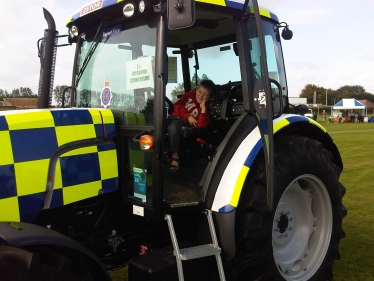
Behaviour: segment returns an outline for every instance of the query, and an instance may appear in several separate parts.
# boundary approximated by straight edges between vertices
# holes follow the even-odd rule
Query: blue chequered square
[[[90,153],[92,154],[87,154],[72,156],[64,157],[60,158],[61,169],[63,185],[64,187],[76,185],[89,182],[100,180],[100,171],[98,155],[97,153]]]
[[[45,193],[43,193],[45,192],[28,195],[18,197],[20,216],[20,220],[23,222],[33,222],[33,221],[42,207],[43,205],[43,201]]]
[[[104,191],[104,193],[106,193],[118,190],[118,178],[114,178],[110,179],[102,180],[102,188]]]
[[[10,131],[10,135],[12,146],[14,161],[17,162],[22,162],[50,158],[52,154],[57,148],[57,141],[55,132],[55,128],[37,128],[39,129],[34,129],[14,130]]]
[[[50,209],[55,208],[63,205],[63,200],[62,189],[56,189],[54,191],[53,189],[52,201],[51,199]]]
[[[81,125],[79,124],[92,124],[93,122],[92,117],[89,111],[87,110],[57,110],[55,111],[51,111],[56,126]]]
[[[115,143],[107,143],[109,144],[99,145],[97,147],[99,152],[104,151],[112,150],[116,149],[116,147]]]
[[[99,137],[104,137],[109,138],[114,137],[116,136],[115,125],[113,124],[107,124],[103,126],[102,124],[95,124],[95,128],[96,136]],[[105,133],[104,131],[105,129]]]
[[[15,176],[14,165],[12,164],[8,165],[0,166],[0,184],[1,182],[0,191],[0,199],[12,197],[17,195],[16,186]]]
[[[9,130],[8,125],[6,121],[5,116],[0,116],[0,131],[8,130],[8,128]]]

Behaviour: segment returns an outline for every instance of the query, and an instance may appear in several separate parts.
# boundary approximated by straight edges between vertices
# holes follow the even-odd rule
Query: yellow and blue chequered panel
[[[99,110],[63,109],[61,110],[34,110],[11,112],[2,112],[0,116],[0,221],[6,220],[21,221],[32,221],[42,205],[46,187],[50,157],[57,148],[68,143],[86,139],[102,137],[110,138],[115,136],[114,118],[109,110]],[[74,202],[103,193],[118,189],[118,175],[116,149],[113,143],[80,149],[62,155],[58,163],[56,171],[54,191],[51,204],[51,208]]]

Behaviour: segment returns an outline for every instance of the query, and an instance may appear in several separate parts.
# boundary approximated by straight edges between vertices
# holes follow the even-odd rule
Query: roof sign
[[[103,0],[97,0],[99,1],[95,1],[82,8],[80,15],[81,16],[83,16],[92,12],[96,10],[98,10],[102,8]]]

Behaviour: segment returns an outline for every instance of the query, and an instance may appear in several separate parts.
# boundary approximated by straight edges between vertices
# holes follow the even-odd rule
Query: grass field
[[[344,205],[348,209],[348,213],[343,222],[343,226],[347,237],[341,240],[340,247],[341,259],[335,262],[333,271],[334,277],[334,281],[374,281],[374,175],[374,152],[372,149],[374,146],[374,123],[321,123],[331,135],[338,147],[342,157],[344,165],[344,169],[340,179],[341,183],[346,187],[346,194],[343,200]],[[114,281],[122,281],[127,280],[126,275],[126,269],[114,272],[111,272]]]
[[[367,281],[374,280],[374,236],[372,232],[374,231],[374,174],[374,152],[372,149],[374,145],[374,123],[321,123],[328,131],[337,145],[343,159],[344,169],[340,179],[341,183],[346,187],[346,193],[343,202],[348,211],[348,213],[343,222],[343,226],[346,233],[346,238],[342,239],[340,245],[341,260],[336,261],[334,265],[334,280],[343,281],[348,280]]]

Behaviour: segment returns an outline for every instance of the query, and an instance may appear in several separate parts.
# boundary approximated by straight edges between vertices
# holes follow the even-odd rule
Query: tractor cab
[[[67,24],[70,36],[69,41],[77,44],[72,86],[71,106],[79,108],[104,108],[112,110],[116,128],[116,142],[119,168],[119,187],[126,199],[134,205],[134,214],[162,219],[164,207],[177,207],[198,206],[205,201],[212,178],[212,171],[224,157],[228,142],[244,119],[248,119],[253,112],[251,105],[255,82],[263,77],[260,46],[254,17],[250,6],[230,1],[209,3],[202,1],[187,3],[181,12],[169,2],[134,1],[96,6],[87,6],[76,12]],[[170,153],[168,149],[167,120],[173,109],[173,103],[185,92],[193,90],[204,79],[211,79],[216,85],[213,98],[209,103],[210,125],[183,138],[180,153],[180,165],[176,172],[169,172]],[[273,98],[273,110],[277,113],[288,112],[287,89],[279,32],[280,25],[276,16],[269,11],[261,10],[261,22],[266,48],[266,57]]]

